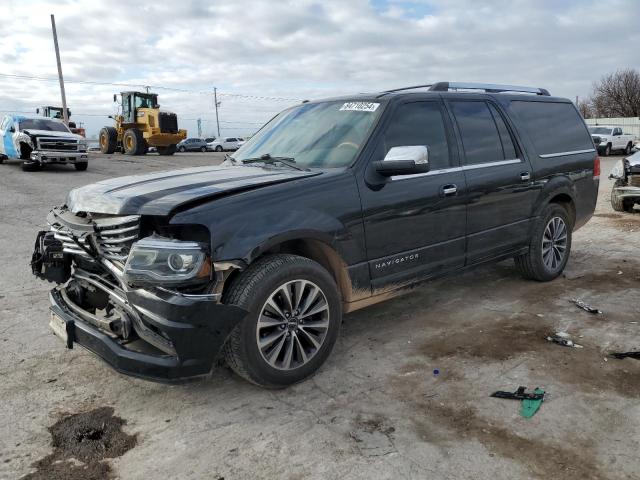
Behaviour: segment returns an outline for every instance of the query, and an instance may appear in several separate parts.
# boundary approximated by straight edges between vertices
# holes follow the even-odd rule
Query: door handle
[[[457,194],[457,186],[454,184],[449,184],[441,187],[441,195],[446,197],[447,196],[453,196]]]
[[[522,172],[520,175],[521,180],[524,181],[529,181],[531,178],[531,176],[529,172]]]

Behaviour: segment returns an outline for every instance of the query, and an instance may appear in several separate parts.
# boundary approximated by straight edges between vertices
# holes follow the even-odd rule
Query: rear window
[[[538,155],[568,154],[586,150],[593,150],[593,143],[578,112],[571,103],[520,101],[511,101],[511,108],[518,117],[523,128],[533,143]]]

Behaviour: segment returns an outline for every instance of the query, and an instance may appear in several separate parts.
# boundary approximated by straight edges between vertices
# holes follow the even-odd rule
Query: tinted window
[[[519,119],[522,126],[533,143],[539,155],[559,153],[593,149],[593,144],[584,125],[584,122],[572,103],[541,102],[529,101],[511,101],[511,108]]]
[[[475,101],[455,101],[451,103],[461,135],[466,159],[466,164],[475,164],[499,161],[504,159],[504,155],[502,145],[494,119],[486,103]]]
[[[384,155],[394,146],[409,146],[426,145],[429,149],[429,159],[431,171],[450,167],[451,165],[445,127],[440,106],[433,102],[416,102],[401,105],[394,113],[388,128],[383,138],[384,146]]]
[[[233,142],[237,141],[236,138],[228,138],[227,141],[229,142]]]
[[[0,130],[2,131],[6,130],[9,122],[9,117],[5,117],[3,120],[1,125],[0,126]]]
[[[496,123],[501,141],[505,159],[516,159],[517,155],[513,140],[511,135],[501,114],[494,105],[489,104],[489,107]]]

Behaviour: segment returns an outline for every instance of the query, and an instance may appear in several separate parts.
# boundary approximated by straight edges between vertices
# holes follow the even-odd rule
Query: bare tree
[[[636,117],[640,116],[640,72],[634,69],[623,69],[605,76],[598,82],[594,83],[593,92],[592,107],[598,117]]]
[[[577,99],[576,107],[577,107],[579,111],[583,118],[590,118],[594,117],[592,103],[592,99],[587,99],[583,100],[581,99]]]

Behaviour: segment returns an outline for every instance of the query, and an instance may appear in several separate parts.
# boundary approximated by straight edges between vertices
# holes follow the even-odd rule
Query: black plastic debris
[[[604,313],[600,310],[585,303],[581,300],[577,299],[571,299],[570,301],[580,308],[592,314],[601,314]]]
[[[632,351],[628,352],[610,353],[610,357],[622,360],[623,359],[628,358],[632,358],[640,360],[640,351]]]
[[[546,340],[557,344],[563,346],[574,348],[583,348],[583,346],[575,343],[571,340],[569,334],[562,332],[558,332],[554,334],[546,337]]]

